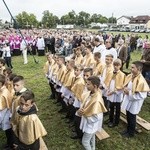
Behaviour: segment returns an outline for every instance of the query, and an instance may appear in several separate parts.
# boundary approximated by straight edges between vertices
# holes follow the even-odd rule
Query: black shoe
[[[111,122],[109,124],[108,122],[108,127],[112,128],[116,126],[117,126],[119,125]]]
[[[108,125],[108,127],[112,128],[113,127],[113,123],[111,122],[109,122]]]
[[[65,123],[69,124],[73,122],[70,120],[66,121]]]
[[[130,138],[134,137],[134,135],[127,133],[123,135],[122,136],[126,138]]]
[[[74,123],[72,124],[71,125],[70,123],[69,128],[71,128],[75,126]]]
[[[57,112],[59,113],[63,113],[67,111],[64,109],[62,109]]]
[[[77,131],[73,128],[72,131],[74,133]]]
[[[110,120],[108,119],[104,121],[104,124],[106,124],[110,123]]]
[[[54,95],[50,95],[49,98],[50,99],[55,99],[55,96]]]
[[[119,134],[123,135],[128,133],[128,131],[126,130],[123,131]]]
[[[79,138],[76,134],[75,136],[72,136],[69,138],[74,139],[80,139],[80,136]]]

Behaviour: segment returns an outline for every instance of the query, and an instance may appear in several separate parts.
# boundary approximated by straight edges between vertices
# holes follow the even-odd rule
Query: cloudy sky
[[[69,11],[73,10],[77,13],[81,11],[85,11],[91,14],[96,13],[102,14],[103,16],[110,17],[113,15],[118,18],[119,17],[123,15],[131,16],[142,15],[150,15],[150,0],[144,0],[140,1],[134,0],[4,0],[7,4],[13,15],[14,16],[23,11],[27,11],[29,13],[34,13],[37,17],[38,20],[40,20],[42,16],[42,12],[45,10],[48,10],[55,15],[59,17],[63,15],[68,13]],[[6,20],[10,20],[10,17],[8,12],[3,3],[3,0],[0,0],[0,19]]]

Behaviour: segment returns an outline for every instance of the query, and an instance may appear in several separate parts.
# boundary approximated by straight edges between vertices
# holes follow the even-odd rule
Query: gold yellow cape
[[[96,62],[93,68],[93,75],[97,76],[101,75],[103,70],[105,66],[106,65],[101,62],[98,62],[97,64]]]
[[[41,122],[36,114],[29,115],[25,116],[20,116],[18,113],[19,117],[19,122],[17,122],[17,124],[16,128],[13,128],[13,130],[15,134],[19,139],[21,142],[27,145],[29,145],[35,142],[35,140],[39,139],[41,137],[45,136],[47,133]],[[18,133],[19,130],[19,135]]]
[[[128,85],[129,82],[133,80],[132,87],[132,93],[134,94],[136,92],[149,92],[150,90],[148,85],[142,74],[140,73],[139,75],[134,78],[133,79],[133,75],[131,74],[128,75],[125,80],[124,87]]]
[[[102,95],[100,90],[99,90],[93,94],[89,95],[91,96],[90,98],[90,102],[89,100],[88,104],[86,104],[86,100],[84,100],[82,107],[84,111],[83,115],[87,117],[92,117],[90,116],[105,112],[107,111],[104,105],[103,98],[102,100]]]
[[[4,85],[0,90],[0,110],[2,110],[6,108],[10,108],[12,103],[12,98],[10,93],[6,87]]]
[[[81,65],[83,61],[83,58],[82,53],[78,58],[76,55],[75,60],[75,65]]]
[[[73,81],[74,76],[75,78],[74,71],[73,69],[70,70],[68,70],[65,75],[64,79],[63,84],[66,88],[70,89]]]
[[[116,74],[112,74],[112,76],[111,80],[114,79],[115,81],[115,88],[116,90],[120,90],[123,89],[124,85],[125,78],[125,74],[121,71],[119,70]]]
[[[82,99],[81,97],[84,90],[85,85],[85,81],[84,81],[83,77],[80,76],[80,77],[75,78],[75,79],[71,88],[71,90],[75,96],[80,102]]]

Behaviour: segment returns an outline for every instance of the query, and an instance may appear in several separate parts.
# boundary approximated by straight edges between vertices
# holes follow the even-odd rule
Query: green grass
[[[38,58],[39,62],[39,64],[35,64],[31,56],[29,56],[29,62],[27,65],[23,65],[23,60],[21,56],[18,57],[13,57],[13,65],[14,67],[13,72],[24,76],[25,78],[26,83],[26,87],[34,91],[34,92],[36,96],[36,100],[39,110],[39,118],[40,118],[48,133],[46,137],[44,137],[44,139],[49,149],[50,150],[82,150],[83,148],[79,141],[77,140],[70,140],[71,130],[64,120],[61,119],[62,115],[56,112],[61,108],[53,104],[54,100],[49,100],[48,97],[50,94],[50,89],[42,69],[46,59],[45,57],[40,57]],[[147,131],[143,131],[142,133],[136,135],[135,138],[131,139],[127,139],[123,138],[122,137],[119,133],[121,131],[125,129],[125,124],[121,121],[119,126],[112,129],[108,128],[107,125],[104,125],[104,129],[108,132],[111,137],[105,140],[99,141],[98,138],[96,144],[97,150],[113,150],[111,149],[120,150],[149,150],[150,144],[150,135]],[[146,99],[144,103],[144,105],[140,114],[140,116],[150,122],[150,99]],[[2,150],[2,145],[6,142],[5,140],[5,136],[3,131],[0,131],[0,150]],[[140,54],[139,52],[136,52],[132,53],[132,61],[140,58]]]

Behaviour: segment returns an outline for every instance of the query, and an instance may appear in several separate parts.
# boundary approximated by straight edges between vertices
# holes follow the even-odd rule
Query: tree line
[[[116,23],[116,18],[114,17],[107,18],[107,17],[100,15],[102,14],[97,14],[95,13],[91,15],[88,13],[84,11],[79,12],[78,14],[73,10],[62,16],[60,18],[52,13],[48,10],[45,10],[43,13],[42,19],[39,21],[38,21],[36,16],[32,13],[28,13],[24,11],[20,13],[15,17],[16,19],[16,21],[20,28],[30,28],[34,27],[39,28],[39,27],[44,28],[52,28],[56,27],[57,24],[61,24],[63,25],[68,24],[72,24],[77,26],[88,27],[89,24],[93,22],[98,23]],[[16,27],[16,24],[13,25]]]

